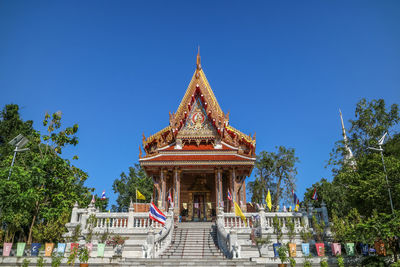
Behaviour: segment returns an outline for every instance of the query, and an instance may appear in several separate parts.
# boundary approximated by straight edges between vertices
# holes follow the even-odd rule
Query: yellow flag
[[[236,216],[240,216],[243,221],[244,221],[246,226],[247,226],[247,221],[245,216],[241,210],[239,206],[236,202],[234,202],[235,206],[235,214]]]
[[[136,191],[136,199],[146,200],[144,199],[146,199],[144,195],[137,190]]]
[[[272,204],[271,195],[269,190],[268,188],[268,192],[266,198],[266,203],[270,211],[272,210]]]
[[[299,204],[296,204],[294,211],[298,212],[299,208]]]

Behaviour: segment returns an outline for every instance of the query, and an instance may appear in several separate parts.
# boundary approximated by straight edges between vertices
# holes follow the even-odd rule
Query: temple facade
[[[182,216],[183,221],[211,221],[218,211],[218,207],[223,207],[224,211],[233,211],[233,204],[228,199],[228,190],[233,198],[245,212],[246,208],[246,198],[245,179],[251,174],[255,161],[255,148],[256,144],[255,135],[251,136],[244,134],[229,124],[229,114],[222,111],[201,67],[200,55],[198,53],[196,69],[183,98],[176,112],[169,114],[169,125],[160,131],[146,138],[143,133],[143,153],[140,147],[139,160],[140,164],[147,174],[154,182],[153,200],[156,205],[163,210],[167,210],[170,206],[169,196],[173,199],[174,214]]]

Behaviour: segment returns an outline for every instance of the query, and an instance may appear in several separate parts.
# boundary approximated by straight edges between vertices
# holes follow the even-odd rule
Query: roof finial
[[[200,70],[201,69],[201,65],[200,50],[200,46],[198,46],[198,51],[196,63],[197,65],[197,69]]]

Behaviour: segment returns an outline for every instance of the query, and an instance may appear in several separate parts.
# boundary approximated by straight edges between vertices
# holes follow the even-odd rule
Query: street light
[[[387,134],[387,132],[385,132],[385,133],[378,142],[379,148],[380,149],[372,147],[368,147],[368,149],[376,151],[379,151],[381,155],[382,162],[384,171],[385,174],[388,191],[390,202],[391,206],[392,214],[394,214],[394,210],[391,193],[389,184],[388,179],[387,173],[384,161],[383,153],[383,149],[382,146],[384,142],[385,138]]]
[[[17,152],[21,152],[29,150],[29,148],[22,148],[30,141],[21,134],[18,135],[9,142],[10,145],[15,146],[13,159],[11,165],[8,177],[8,181],[9,180],[12,172],[12,168],[14,164],[16,155]]]

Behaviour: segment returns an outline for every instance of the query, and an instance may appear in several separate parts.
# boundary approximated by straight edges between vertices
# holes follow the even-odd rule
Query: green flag
[[[99,243],[97,249],[97,253],[98,257],[103,257],[104,255],[105,244],[103,243]]]
[[[17,257],[21,257],[23,256],[26,243],[22,242],[18,242],[20,243],[17,243],[17,251],[16,255]]]

